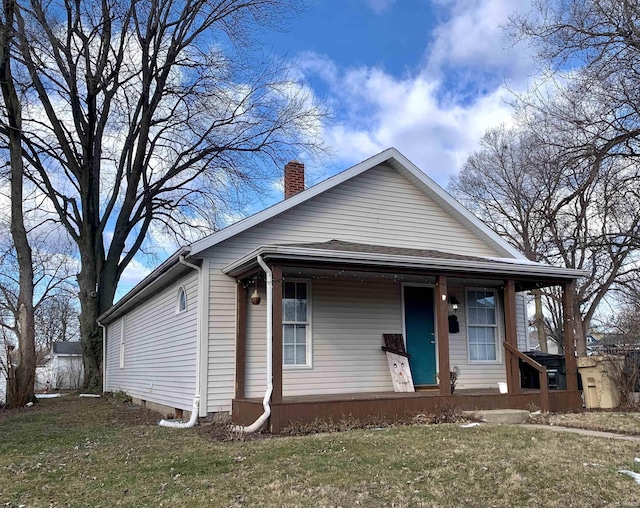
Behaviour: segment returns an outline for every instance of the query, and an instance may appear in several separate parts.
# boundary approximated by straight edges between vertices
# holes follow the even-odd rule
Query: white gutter
[[[270,401],[273,389],[273,365],[272,360],[273,338],[272,334],[273,312],[272,300],[273,298],[273,274],[271,270],[259,254],[256,258],[258,263],[265,272],[267,278],[266,282],[267,328],[267,386],[263,401],[264,412],[254,423],[248,426],[235,426],[234,429],[237,432],[252,433],[258,431],[265,423],[271,414]]]
[[[199,414],[200,402],[200,391],[201,387],[200,378],[200,352],[202,337],[201,338],[202,321],[201,314],[198,308],[197,317],[197,328],[196,335],[197,339],[196,350],[196,376],[195,391],[191,416],[188,422],[169,420],[160,420],[159,425],[163,427],[183,429],[194,427],[197,423]],[[178,262],[183,265],[196,270],[198,275],[198,303],[203,297],[200,289],[202,286],[202,272],[200,267],[194,264],[187,262],[183,254],[179,256]]]
[[[302,259],[306,261],[328,261],[336,263],[363,264],[382,266],[391,266],[399,268],[408,268],[462,270],[492,273],[499,272],[505,274],[541,276],[574,277],[586,276],[588,272],[584,270],[558,267],[528,262],[520,263],[516,260],[507,262],[487,259],[470,260],[466,259],[428,258],[413,256],[377,253],[333,250],[275,245],[277,246],[263,246],[223,268],[224,273],[231,274],[251,263],[256,254],[263,256],[275,255],[283,259]]]

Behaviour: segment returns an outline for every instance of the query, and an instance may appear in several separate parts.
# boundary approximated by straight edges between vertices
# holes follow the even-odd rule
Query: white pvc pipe
[[[267,326],[267,386],[263,401],[264,412],[254,423],[248,426],[235,426],[233,430],[237,432],[252,433],[261,429],[268,419],[271,413],[270,404],[270,400],[273,389],[273,365],[272,360],[273,338],[272,334],[273,312],[272,300],[273,298],[273,274],[271,270],[260,255],[257,256],[258,263],[266,273],[266,284]]]
[[[194,396],[193,406],[190,418],[188,422],[179,421],[173,420],[160,420],[159,425],[163,427],[172,428],[182,429],[191,428],[195,426],[197,422],[198,418],[199,411],[200,399],[199,395]]]
[[[160,420],[159,425],[164,427],[181,429],[192,428],[197,424],[199,414],[200,400],[200,348],[202,319],[198,308],[197,318],[196,345],[196,377],[194,401],[190,419],[186,422],[170,420]],[[179,259],[179,263],[197,271],[198,277],[198,288],[202,287],[201,281],[202,273],[201,268],[197,265],[190,263],[186,261],[184,255],[180,255]],[[205,295],[199,294],[199,302]]]

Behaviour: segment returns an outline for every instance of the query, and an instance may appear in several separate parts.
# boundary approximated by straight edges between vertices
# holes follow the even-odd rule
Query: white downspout
[[[106,357],[106,350],[107,328],[103,324],[96,320],[97,325],[102,328],[102,342],[103,340],[102,349],[102,368],[103,370],[102,375],[102,379],[103,393],[105,392],[106,386],[106,372],[107,368]]]
[[[259,254],[256,259],[258,263],[266,273],[266,294],[267,316],[266,334],[267,338],[267,386],[263,401],[264,412],[254,423],[248,426],[235,426],[233,430],[237,432],[252,433],[261,429],[271,414],[270,401],[273,389],[273,365],[272,360],[273,338],[272,334],[273,312],[272,300],[273,298],[273,274],[271,270]]]
[[[202,339],[201,334],[202,320],[198,309],[197,316],[197,329],[196,334],[197,338],[196,351],[196,378],[195,391],[191,416],[188,422],[168,420],[160,420],[159,425],[163,427],[183,429],[194,427],[197,423],[199,414],[200,400],[200,342]],[[202,272],[200,267],[186,261],[184,255],[180,255],[179,259],[179,263],[197,271],[198,277],[198,287],[200,292]],[[205,296],[198,294],[198,301]]]

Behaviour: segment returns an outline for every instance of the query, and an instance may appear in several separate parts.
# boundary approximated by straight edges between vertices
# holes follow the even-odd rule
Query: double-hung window
[[[283,286],[283,366],[311,366],[310,326],[309,283],[305,281],[284,281]]]
[[[467,291],[467,311],[468,333],[469,360],[472,362],[494,362],[498,360],[497,355],[497,342],[498,332],[496,315],[497,311],[496,303],[497,297],[496,292],[492,290],[480,290],[472,289]]]

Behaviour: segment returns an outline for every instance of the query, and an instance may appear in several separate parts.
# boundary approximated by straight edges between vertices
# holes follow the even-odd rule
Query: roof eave
[[[173,268],[178,265],[181,256],[185,256],[190,253],[190,246],[183,246],[167,259],[140,282],[121,299],[96,319],[99,324],[107,324],[129,308],[145,296],[148,291],[163,281],[173,273]]]
[[[556,267],[548,265],[505,263],[498,266],[496,262],[486,261],[458,260],[429,258],[373,253],[356,253],[348,251],[337,251],[321,249],[305,249],[283,246],[263,246],[223,268],[223,272],[231,276],[238,276],[255,266],[258,254],[265,259],[272,258],[282,260],[320,262],[332,262],[338,264],[345,264],[379,266],[418,269],[430,269],[448,271],[465,271],[479,273],[493,273],[534,276],[572,280],[587,275],[587,271]]]

